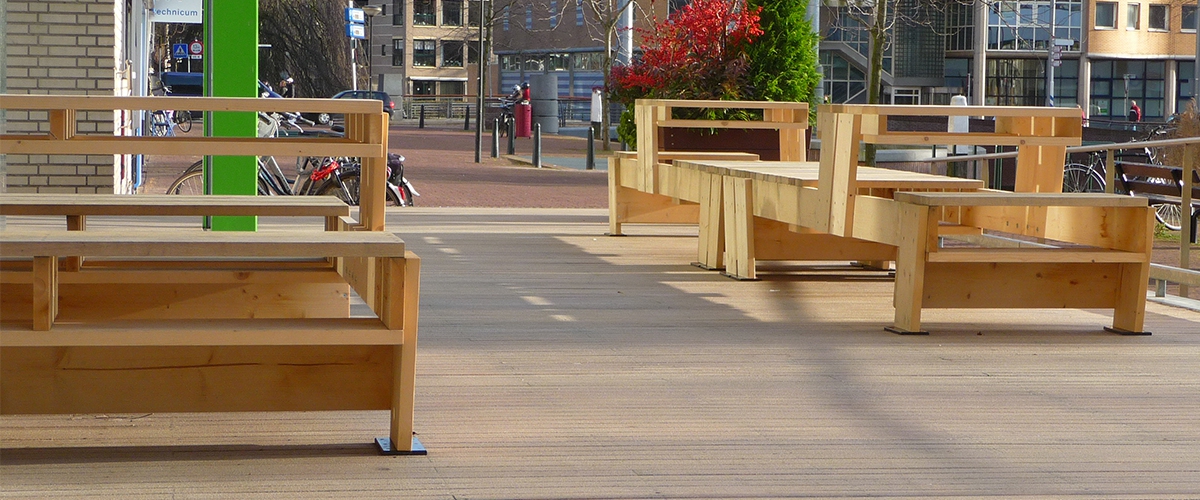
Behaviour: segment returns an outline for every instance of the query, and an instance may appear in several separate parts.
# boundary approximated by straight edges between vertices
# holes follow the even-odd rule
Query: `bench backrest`
[[[1018,147],[1016,190],[1020,192],[1061,192],[1067,146],[1080,145],[1082,133],[1082,114],[1078,108],[982,106],[831,105],[823,105],[818,108],[818,128],[821,138],[820,177],[818,183],[818,203],[825,214],[820,230],[843,236],[852,234],[856,172],[860,159],[859,144],[936,145],[1008,145]],[[957,132],[888,130],[888,118],[896,116],[995,117],[994,132]]]
[[[0,257],[52,257],[57,256],[223,258],[228,257],[281,258],[336,257],[404,257],[405,242],[393,233],[377,231],[334,231],[328,232],[296,231],[224,232],[194,230],[184,231],[35,231],[11,229],[0,232]]]
[[[649,192],[657,192],[652,167],[662,161],[659,156],[663,151],[663,129],[672,128],[776,130],[779,137],[779,160],[784,161],[805,161],[807,154],[806,133],[809,117],[809,104],[801,102],[736,101],[640,99],[635,102],[635,122],[637,130],[638,165],[645,174],[644,187]],[[763,116],[762,121],[716,120],[694,120],[676,119],[672,116],[674,109],[731,109],[762,110]],[[730,152],[742,151],[753,153],[756,148],[752,143],[730,148]]]
[[[76,154],[85,155],[118,154],[276,156],[345,156],[363,158],[360,192],[360,222],[366,229],[380,231],[384,229],[385,186],[388,118],[379,100],[238,98],[33,95],[2,94],[0,98],[0,110],[45,112],[47,124],[39,127],[40,133],[0,135],[0,154]],[[80,134],[77,129],[77,115],[93,111],[159,110],[182,109],[196,111],[345,113],[345,134],[342,138],[316,137],[258,138],[173,136],[169,137],[117,136],[110,134]]]

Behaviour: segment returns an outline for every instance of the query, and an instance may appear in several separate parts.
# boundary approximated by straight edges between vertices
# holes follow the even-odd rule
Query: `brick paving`
[[[389,151],[406,156],[406,176],[421,195],[416,201],[419,206],[444,207],[585,208],[602,208],[607,206],[607,180],[605,172],[552,168],[539,169],[503,158],[491,158],[491,134],[485,132],[481,164],[474,162],[475,140],[474,131],[462,131],[462,122],[427,122],[427,127],[421,130],[412,119],[392,125],[389,136]],[[146,180],[141,193],[164,193],[174,178],[200,157],[172,157],[150,156],[144,169]],[[547,134],[542,140],[544,156],[583,157],[586,153],[586,139]],[[532,149],[532,139],[517,138],[515,148],[516,155],[530,156]],[[287,174],[295,163],[295,158],[276,158]],[[505,152],[506,142],[502,139],[501,152]]]

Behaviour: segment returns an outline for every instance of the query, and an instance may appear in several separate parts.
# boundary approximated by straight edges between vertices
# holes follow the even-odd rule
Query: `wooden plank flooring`
[[[629,225],[630,237],[608,237],[605,210],[420,209],[388,211],[388,223],[422,259],[422,297],[415,428],[430,454],[421,458],[377,456],[370,441],[387,432],[387,412],[101,415],[0,417],[0,498],[336,498],[493,499],[880,497],[1200,498],[1200,313],[1148,303],[1146,325],[1151,337],[1122,337],[1102,332],[1111,312],[1082,310],[926,311],[927,337],[901,337],[882,331],[892,320],[890,276],[838,266],[760,265],[760,282],[737,282],[688,265],[695,257],[695,228]],[[264,231],[295,220],[263,219]],[[96,217],[88,227],[119,223]]]

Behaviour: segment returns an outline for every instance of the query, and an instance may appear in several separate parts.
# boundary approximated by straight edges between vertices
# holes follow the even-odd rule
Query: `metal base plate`
[[[1104,330],[1111,333],[1114,333],[1125,336],[1149,336],[1153,334],[1148,331],[1138,332],[1134,332],[1126,330],[1109,327],[1104,327]]]
[[[379,449],[381,454],[386,455],[426,455],[429,453],[416,436],[412,436],[412,451],[397,450],[393,448],[390,438],[386,437],[376,438],[375,442]]]
[[[885,330],[894,334],[903,335],[929,335],[929,331],[911,331],[902,329],[895,327],[889,326],[884,328]]]
[[[691,265],[698,268],[706,270],[723,270],[723,267],[711,267],[701,262],[695,261],[697,262],[691,262]]]

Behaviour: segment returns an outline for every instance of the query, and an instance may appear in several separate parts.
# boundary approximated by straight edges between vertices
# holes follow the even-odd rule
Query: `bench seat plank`
[[[32,330],[28,322],[0,322],[0,347],[97,346],[241,346],[330,345],[403,345],[403,330],[388,330],[378,318],[308,318],[304,319],[274,318],[270,319],[223,319],[145,320],[77,323],[59,321],[50,332]]]
[[[896,201],[926,206],[1077,206],[1100,207],[1147,207],[1146,200],[1128,196],[1103,193],[1019,193],[987,190],[975,192],[897,192],[894,197]]]
[[[927,262],[973,262],[996,263],[1022,263],[1029,262],[1052,263],[1135,263],[1144,262],[1148,257],[1143,253],[1127,252],[1123,251],[1093,248],[1076,249],[1054,248],[1050,249],[1038,248],[959,248],[955,249],[940,249],[935,252],[930,252],[927,257]]]
[[[233,216],[246,215],[269,216],[310,216],[333,217],[350,216],[351,208],[338,198],[330,196],[269,197],[228,195],[148,195],[80,194],[68,196],[45,194],[13,193],[0,198],[0,215],[27,216],[45,216],[49,215],[82,216],[110,215],[115,216]]]
[[[404,241],[393,233],[360,231],[354,232],[276,231],[244,232],[172,231],[39,231],[10,230],[0,232],[0,255],[7,257],[83,256],[94,257],[383,257],[403,257],[405,253]]]

